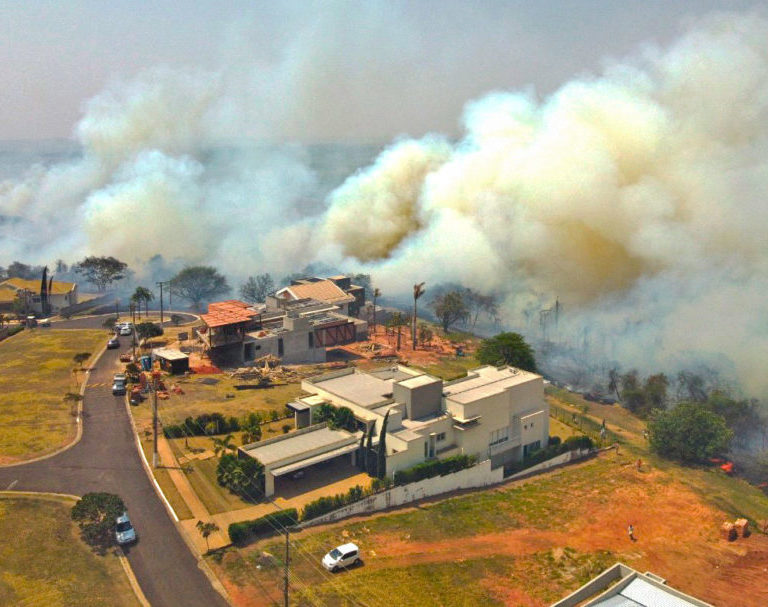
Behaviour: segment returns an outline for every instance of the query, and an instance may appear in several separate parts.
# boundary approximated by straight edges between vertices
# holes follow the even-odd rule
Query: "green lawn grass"
[[[64,393],[80,391],[72,372],[74,354],[81,352],[98,353],[106,343],[106,333],[98,330],[72,330],[36,329],[26,330],[14,337],[0,342],[0,428],[0,462],[7,463],[31,458],[52,452],[70,442],[75,437],[76,427],[71,405],[63,401]],[[83,380],[83,373],[77,373],[78,382]]]
[[[117,557],[110,553],[103,557],[97,555],[79,538],[79,531],[70,518],[70,510],[75,500],[63,499],[57,500],[26,498],[10,498],[0,495],[0,606],[33,605],[86,607],[107,605],[122,606],[134,606],[138,603]]]
[[[163,493],[175,512],[179,520],[183,520],[192,518],[192,513],[170,477],[168,470],[161,467],[153,469],[153,473]],[[151,467],[153,453],[153,443],[151,437],[143,436],[140,442],[146,458]]]

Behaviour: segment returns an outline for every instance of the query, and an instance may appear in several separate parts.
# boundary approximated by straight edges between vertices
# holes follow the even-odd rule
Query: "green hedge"
[[[300,520],[304,521],[312,519],[352,503],[359,501],[368,494],[361,486],[357,485],[349,489],[348,493],[335,495],[328,497],[322,497],[306,504],[302,511]]]
[[[236,544],[243,544],[257,536],[270,534],[280,528],[297,524],[298,518],[298,511],[294,508],[282,510],[253,520],[233,523],[228,526],[228,533],[231,541]]]
[[[221,413],[217,412],[205,413],[194,417],[187,417],[182,424],[164,426],[163,430],[165,438],[180,438],[192,436],[199,436],[209,434],[221,434],[234,432],[241,430],[239,420],[235,417],[225,418]],[[212,430],[212,432],[207,431],[207,429]]]
[[[505,466],[505,476],[516,473],[523,470],[541,463],[569,451],[573,451],[581,449],[593,449],[594,443],[590,437],[585,435],[568,437],[564,442],[560,443],[559,438],[556,442],[554,437],[550,437],[550,443],[546,448],[540,449],[528,454],[521,462],[514,462]]]
[[[431,460],[420,463],[412,467],[396,472],[394,476],[394,485],[404,485],[428,478],[446,475],[452,473],[474,466],[477,460],[474,456],[461,454],[441,459]]]
[[[24,330],[25,326],[17,325],[19,326],[10,327],[8,330],[6,337],[10,337]]]

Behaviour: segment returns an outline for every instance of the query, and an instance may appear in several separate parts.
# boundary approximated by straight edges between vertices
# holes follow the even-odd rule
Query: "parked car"
[[[120,343],[119,339],[116,335],[108,341],[107,348],[110,349],[115,349],[120,347]]]
[[[341,568],[346,568],[360,561],[359,550],[357,546],[353,543],[347,543],[332,550],[323,557],[322,562],[323,566],[330,571],[336,571]]]
[[[116,377],[113,382],[112,391],[113,395],[126,395],[126,382],[125,378],[119,379]]]
[[[133,527],[126,511],[123,514],[118,517],[117,516],[115,530],[116,540],[119,545],[124,545],[136,541],[137,537],[134,527]]]
[[[120,327],[119,331],[120,335],[125,336],[129,336],[132,334],[132,330],[131,326],[125,324]]]
[[[42,327],[50,327],[51,325],[51,319],[49,318],[44,318],[39,321],[39,326]]]

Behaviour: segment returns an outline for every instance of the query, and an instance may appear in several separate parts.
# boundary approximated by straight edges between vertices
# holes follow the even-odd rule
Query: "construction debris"
[[[734,526],[737,533],[739,537],[743,538],[749,536],[748,520],[743,518],[735,520]]]
[[[735,528],[733,524],[729,522],[725,522],[721,527],[721,537],[728,541],[732,541],[737,539],[737,533]]]

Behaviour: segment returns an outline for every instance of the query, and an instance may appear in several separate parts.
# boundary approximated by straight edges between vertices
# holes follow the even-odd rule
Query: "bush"
[[[701,403],[681,403],[670,411],[654,410],[648,428],[650,445],[652,450],[665,457],[685,462],[703,462],[712,457],[726,452],[734,433],[729,430],[723,417],[713,412]]]
[[[589,449],[593,448],[594,444],[591,438],[585,435],[573,436],[567,438],[562,444],[565,450],[573,451],[580,449]]]
[[[432,460],[420,463],[410,468],[396,472],[394,478],[394,485],[402,485],[437,476],[441,476],[462,470],[475,465],[477,457],[461,454],[442,459]]]
[[[235,417],[225,418],[221,413],[216,412],[212,413],[205,413],[194,417],[187,417],[182,424],[168,425],[164,427],[164,436],[167,438],[179,438],[187,436],[200,436],[204,435],[228,433],[239,431],[241,427],[240,421]]]
[[[264,495],[264,466],[256,460],[250,457],[239,458],[235,455],[227,453],[221,457],[216,471],[217,481],[220,485],[227,488],[233,493],[248,501],[253,501]]]
[[[548,444],[551,445],[558,445],[562,442],[560,437],[558,436],[550,436],[548,440]]]
[[[285,527],[295,525],[298,521],[298,511],[294,508],[282,510],[253,520],[239,522],[230,524],[228,528],[228,532],[230,539],[233,543],[241,545],[255,537],[271,534],[277,528]]]
[[[8,337],[15,335],[24,330],[24,326],[18,325],[17,326],[11,327],[8,329],[7,336]]]
[[[332,496],[322,497],[306,504],[302,511],[300,520],[304,521],[312,519],[342,507],[358,501],[364,498],[366,493],[361,486],[357,485],[349,489],[346,494],[339,494]]]

